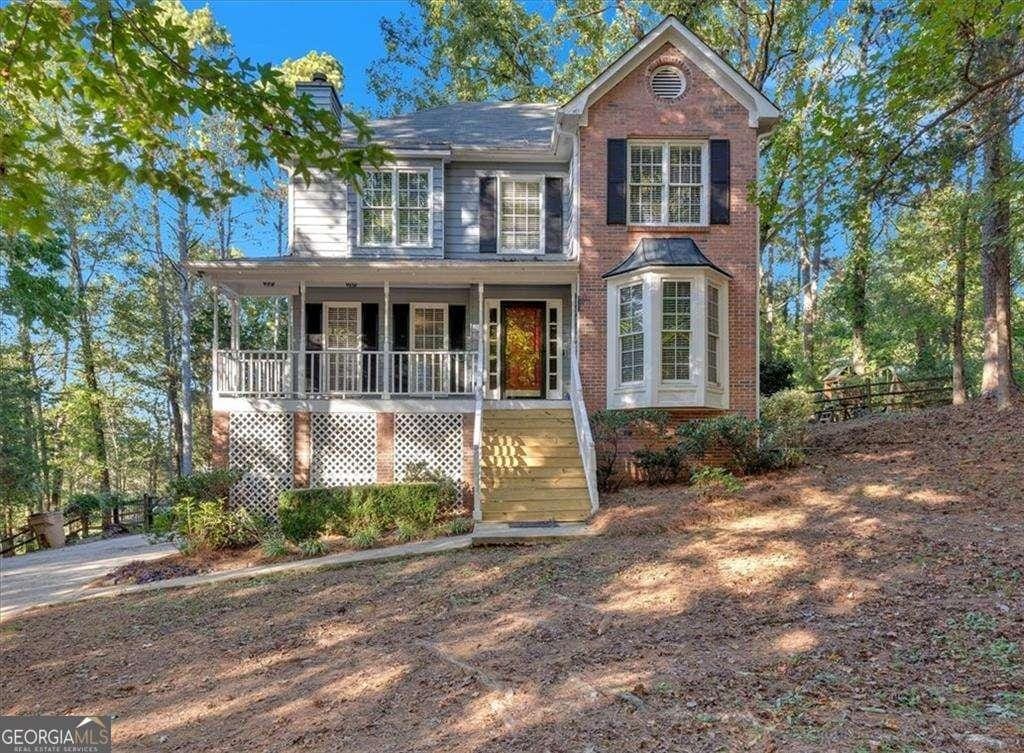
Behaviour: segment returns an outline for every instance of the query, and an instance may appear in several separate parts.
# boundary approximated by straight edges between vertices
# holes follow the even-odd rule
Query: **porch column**
[[[382,371],[384,380],[382,394],[383,399],[390,399],[391,375],[391,342],[390,323],[391,317],[390,294],[390,284],[388,280],[385,280],[383,290],[384,300],[383,323],[384,321],[383,344],[383,366]]]
[[[306,358],[307,338],[306,333],[306,282],[300,282],[299,289],[299,332],[298,355],[299,362],[297,371],[299,380],[297,393],[300,397],[304,397],[307,391],[306,366],[307,359]]]
[[[231,349],[236,351],[240,349],[239,316],[239,302],[237,296],[231,298],[230,307],[231,318],[230,319],[230,345]]]
[[[217,286],[215,284],[211,289],[212,304],[213,308],[211,355],[211,398],[215,398],[219,392],[219,381],[218,376],[219,372],[218,361],[219,339],[219,295]]]
[[[485,388],[485,336],[487,325],[485,321],[484,298],[484,284],[478,281],[477,287],[477,361],[476,376],[478,387],[482,394]]]

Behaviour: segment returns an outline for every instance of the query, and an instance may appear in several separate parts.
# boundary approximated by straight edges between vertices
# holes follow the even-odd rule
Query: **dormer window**
[[[630,225],[654,225],[687,226],[707,224],[708,169],[707,142],[685,142],[681,141],[651,142],[638,141],[629,143],[629,193],[628,219]]]
[[[427,169],[408,169],[396,168],[389,170],[367,171],[362,187],[360,202],[360,237],[362,246],[381,246],[426,247],[431,246],[431,215],[430,208],[431,186],[431,171]]]

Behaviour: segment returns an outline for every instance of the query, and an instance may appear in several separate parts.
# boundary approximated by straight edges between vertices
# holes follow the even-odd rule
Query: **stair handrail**
[[[570,359],[571,365],[570,369],[571,373],[570,398],[576,430],[577,440],[580,450],[590,503],[591,515],[597,512],[599,500],[597,486],[596,461],[596,452],[586,407],[583,397],[582,382],[580,374],[578,360],[573,353]]]

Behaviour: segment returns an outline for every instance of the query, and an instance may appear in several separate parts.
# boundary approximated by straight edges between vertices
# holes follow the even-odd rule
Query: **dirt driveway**
[[[145,535],[129,535],[69,546],[60,549],[39,551],[16,557],[0,559],[0,618],[6,619],[32,606],[66,600],[78,593],[90,582],[113,569],[134,560],[159,558],[177,550],[170,544],[151,544]]]

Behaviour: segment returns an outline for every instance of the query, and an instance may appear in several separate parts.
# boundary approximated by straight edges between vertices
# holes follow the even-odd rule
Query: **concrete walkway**
[[[214,572],[135,585],[127,585],[88,589],[80,587],[46,593],[37,589],[29,590],[23,587],[20,602],[7,604],[7,577],[5,573],[0,591],[1,597],[0,622],[5,622],[30,609],[49,605],[149,591],[196,586],[234,580],[239,580],[282,573],[303,572],[364,562],[403,558],[465,549],[471,546],[471,535],[464,535],[416,542],[377,549],[328,555],[321,557]],[[85,583],[117,565],[108,564],[105,569],[91,576]],[[124,560],[143,558],[136,555]],[[60,565],[55,563],[54,568],[59,570]],[[35,593],[35,599],[26,597]],[[53,550],[54,554],[63,550]],[[71,548],[83,548],[87,545]]]
[[[150,544],[146,535],[127,535],[67,546],[59,549],[42,550],[18,556],[0,559],[0,620],[32,606],[77,598],[87,591],[86,584],[131,561],[160,558],[176,551],[175,547],[168,543]]]

